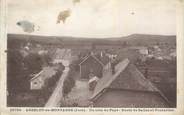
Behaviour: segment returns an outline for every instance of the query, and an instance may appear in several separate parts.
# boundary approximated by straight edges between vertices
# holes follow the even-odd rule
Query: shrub
[[[56,70],[56,71],[55,75],[48,79],[47,80],[46,87],[49,88],[47,87],[51,87],[55,86],[57,81],[58,81],[62,74],[64,69],[64,66],[61,64],[59,64]]]
[[[72,89],[75,85],[75,81],[73,77],[75,76],[73,75],[75,75],[73,70],[71,68],[70,70],[67,77],[66,78],[63,84],[63,97],[66,97],[67,96],[69,92],[71,92]]]

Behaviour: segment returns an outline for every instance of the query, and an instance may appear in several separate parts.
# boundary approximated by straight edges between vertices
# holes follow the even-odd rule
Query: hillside
[[[167,43],[171,45],[177,44],[176,43],[176,36],[172,35],[174,36],[155,35],[151,35],[141,34],[132,34],[132,35],[125,37],[126,41],[128,41],[130,43],[135,44],[139,44],[143,45],[145,44],[147,45],[161,43]]]
[[[123,45],[124,42],[126,42],[131,45],[148,45],[160,43],[166,43],[169,45],[175,45],[176,43],[176,36],[172,35],[174,36],[155,35],[141,34],[134,34],[127,36],[123,37],[109,38],[87,38],[71,37],[67,37],[61,36],[63,37],[53,36],[44,36],[32,35],[14,34],[8,34],[8,39],[14,39],[21,40],[32,41],[45,44],[71,44],[75,45],[86,44],[96,44],[101,45],[99,44],[112,45]]]

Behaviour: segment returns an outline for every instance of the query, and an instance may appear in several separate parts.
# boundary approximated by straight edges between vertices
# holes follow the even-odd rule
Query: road
[[[57,85],[49,99],[45,105],[45,107],[59,107],[60,105],[60,100],[62,99],[62,95],[63,85],[64,81],[67,76],[69,71],[69,67],[67,66],[65,66],[65,71],[64,69],[63,73],[60,78],[58,82],[57,81]]]

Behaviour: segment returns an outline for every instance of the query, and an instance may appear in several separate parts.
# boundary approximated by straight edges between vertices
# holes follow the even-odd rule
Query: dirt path
[[[65,49],[64,54],[63,52],[62,57],[61,59],[62,63],[65,67],[65,71],[64,69],[63,73],[60,78],[58,82],[57,81],[57,85],[49,99],[45,105],[45,107],[60,107],[60,103],[63,98],[62,96],[63,96],[62,92],[63,88],[63,84],[65,79],[68,75],[69,69],[70,69],[69,66],[71,61],[70,56],[71,58],[70,51],[70,50]]]
[[[72,90],[68,95],[68,98],[66,99],[68,103],[68,104],[72,105],[72,103],[77,103],[77,105],[81,107],[85,107],[89,105],[90,104],[89,99],[91,97],[92,93],[93,92],[89,91],[88,86],[88,81],[86,81],[76,80],[75,86]]]
[[[48,101],[45,105],[45,107],[59,107],[60,105],[60,103],[59,103],[62,98],[62,95],[63,83],[68,74],[69,70],[69,68],[70,67],[66,66],[64,71],[63,72],[63,73],[60,78],[58,82],[57,81],[57,85],[55,89],[50,97]]]

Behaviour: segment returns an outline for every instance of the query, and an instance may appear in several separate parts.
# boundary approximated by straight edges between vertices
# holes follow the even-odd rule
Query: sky
[[[176,10],[177,0],[82,0],[78,3],[74,4],[72,0],[8,0],[8,19],[7,21],[8,33],[25,34],[35,35],[58,36],[91,37],[99,38],[112,37],[116,37],[125,36],[137,33],[138,34],[146,34],[169,35],[176,35]],[[33,32],[29,33],[24,31],[21,27],[16,24],[22,20],[26,20],[34,24],[37,29]],[[57,23],[57,18],[59,13],[65,10],[70,10],[71,12],[70,16],[66,19],[65,23]]]

